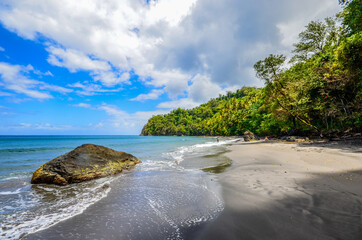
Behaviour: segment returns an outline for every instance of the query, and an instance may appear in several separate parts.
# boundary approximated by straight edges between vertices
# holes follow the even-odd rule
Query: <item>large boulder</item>
[[[124,169],[128,169],[141,161],[132,155],[124,152],[112,150],[112,149],[97,145],[89,144],[85,144],[78,147],[72,151],[58,157],[44,164],[34,172],[31,183],[35,184],[44,183],[64,185],[86,181],[111,175],[119,173]]]

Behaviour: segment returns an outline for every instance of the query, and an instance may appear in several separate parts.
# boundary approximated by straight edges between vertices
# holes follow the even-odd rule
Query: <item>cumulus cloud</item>
[[[30,65],[26,66],[16,65],[12,65],[4,62],[0,62],[0,84],[3,88],[16,93],[23,94],[32,98],[39,99],[39,100],[53,98],[49,91],[64,94],[71,92],[73,90],[62,87],[45,83],[45,82],[34,80],[27,76],[28,73],[34,71],[34,68]],[[9,94],[6,92],[5,96]]]
[[[197,1],[198,0],[185,0],[181,1],[175,0],[162,1],[156,0],[150,0],[148,8],[150,9],[146,13],[146,23],[155,23],[163,21],[167,23],[171,26],[176,26],[180,23],[182,19],[190,13],[192,8]]]
[[[309,22],[313,20],[321,20],[327,17],[333,17],[333,14],[337,12],[340,8],[336,6],[337,1],[322,1],[325,7],[317,8],[313,8],[314,2],[307,1],[303,11],[296,10],[300,7],[300,3],[290,7],[293,13],[288,20],[282,20],[276,24],[278,30],[281,37],[281,45],[285,47],[287,50],[291,50],[293,44],[298,41],[298,35]]]
[[[219,94],[224,93],[228,90],[237,90],[235,89],[223,89],[217,84],[211,81],[210,77],[198,74],[190,80],[190,84],[187,89],[188,95],[187,97],[176,100],[169,101],[158,104],[157,108],[163,108],[174,109],[179,107],[184,108],[192,108],[197,106],[207,101],[211,98],[216,98]]]
[[[71,49],[64,49],[57,47],[52,46],[47,49],[50,54],[48,58],[48,62],[56,66],[65,67],[71,72],[75,72],[79,70],[98,71],[107,71],[111,69],[107,62],[98,60],[94,60],[92,59],[82,52]]]
[[[190,98],[196,102],[204,102],[210,99],[210,98],[214,98],[217,97],[222,90],[220,86],[215,83],[211,82],[211,79],[208,77],[200,75],[196,75],[192,80],[192,84],[188,90],[189,94],[189,98]]]
[[[220,1],[214,0],[157,0],[148,1],[140,0],[80,1],[66,0],[62,1],[50,0],[3,0],[3,5],[0,9],[0,20],[5,27],[28,39],[36,39],[40,35],[50,39],[48,49],[50,63],[74,71],[89,71],[94,80],[109,87],[126,82],[129,77],[125,72],[133,71],[146,85],[164,89],[174,104],[181,97],[180,102],[198,102],[206,100],[225,88],[233,88],[245,85],[261,86],[263,84],[255,78],[252,69],[254,63],[272,53],[284,53],[289,51],[298,34],[309,21],[333,15],[339,10],[338,0],[307,0],[303,1],[291,0],[263,0],[251,1],[229,0]],[[189,86],[193,76],[207,76],[207,80],[196,80]],[[199,95],[196,94],[198,89],[204,89]]]
[[[180,95],[184,95],[184,94],[188,87],[188,81],[190,80],[191,76],[183,73],[178,70],[173,69],[173,70],[156,71],[152,71],[148,72],[150,76],[151,74],[153,78],[153,79],[146,83],[150,85],[157,87],[163,87],[163,85],[166,92],[167,92],[170,98],[176,98]]]
[[[128,80],[130,76],[128,72],[124,73],[117,73],[117,71],[114,71],[109,63],[105,61],[94,59],[82,52],[72,49],[65,49],[57,47],[51,46],[47,49],[50,54],[48,58],[48,62],[53,65],[67,68],[70,72],[83,71],[90,71],[92,76],[94,80],[102,82],[106,86],[113,86]]]
[[[145,94],[141,94],[136,97],[132,99],[129,100],[136,101],[141,101],[153,99],[158,99],[158,97],[164,93],[164,90],[162,89],[154,89],[149,93]]]
[[[233,0],[219,1],[199,0],[190,14],[175,28],[170,28],[163,36],[162,45],[152,50],[153,61],[158,68],[179,68],[182,72],[199,73],[210,76],[212,82],[220,85],[224,84],[228,86],[239,85],[259,85],[255,78],[250,77],[250,69],[256,61],[265,57],[270,53],[283,51],[293,43],[284,39],[285,34],[281,34],[279,26],[288,24],[290,20],[295,21],[303,19],[299,25],[295,25],[294,31],[300,32],[305,24],[319,16],[323,17],[327,14],[334,14],[339,5],[337,1],[324,0],[316,2],[311,0],[303,1],[277,0],[239,1]]]

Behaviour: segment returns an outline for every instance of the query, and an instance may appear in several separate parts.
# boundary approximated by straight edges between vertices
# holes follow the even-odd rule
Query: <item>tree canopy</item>
[[[344,8],[337,18],[327,18],[323,21],[311,21],[299,35],[299,41],[294,44],[294,56],[288,64],[286,64],[286,56],[278,54],[271,54],[254,65],[256,76],[265,82],[265,88],[244,87],[233,93],[231,91],[193,109],[177,109],[168,114],[155,116],[151,118],[142,130],[142,135],[240,135],[249,130],[261,135],[300,134],[310,134],[331,135],[352,132],[362,132],[362,113],[361,109],[362,95],[362,56],[361,8],[362,0],[339,0]],[[342,25],[336,22],[341,21]]]

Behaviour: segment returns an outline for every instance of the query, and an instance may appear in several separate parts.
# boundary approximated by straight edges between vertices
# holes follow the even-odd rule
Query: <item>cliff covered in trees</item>
[[[285,56],[272,54],[263,60],[258,61],[254,66],[257,76],[265,81],[265,88],[244,87],[233,93],[228,93],[192,109],[177,109],[168,114],[155,116],[150,119],[143,129],[141,135],[222,135],[226,136],[241,135],[247,130],[263,135],[298,134],[308,134],[337,135],[350,132],[361,132],[362,128],[362,70],[362,34],[361,30],[362,20],[362,0],[357,0],[350,1],[340,0],[345,9],[335,18],[328,18],[323,21],[313,21],[307,25],[304,31],[299,34],[299,42],[294,45],[293,56],[287,65]],[[343,24],[336,24],[338,20]]]

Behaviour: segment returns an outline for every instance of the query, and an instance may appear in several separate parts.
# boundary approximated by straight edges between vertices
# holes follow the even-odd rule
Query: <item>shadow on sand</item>
[[[360,139],[345,140],[337,141],[329,141],[305,142],[290,142],[278,140],[271,140],[267,141],[267,142],[262,140],[253,142],[247,142],[247,144],[255,145],[266,144],[280,143],[293,144],[297,144],[299,148],[300,147],[309,147],[324,148],[340,150],[347,152],[356,153],[362,153],[362,138]],[[246,143],[244,142],[240,142],[235,144],[233,145],[243,145]]]
[[[299,182],[296,189],[299,194],[261,205],[257,205],[251,201],[254,197],[250,189],[241,190],[232,188],[232,186],[225,186],[225,201],[239,201],[245,205],[242,209],[234,208],[227,205],[224,212],[202,232],[197,236],[193,236],[194,239],[267,239],[350,239],[362,239],[362,188],[361,183],[362,175],[362,171],[348,172],[348,176],[342,173],[325,175],[317,177],[312,180]]]
[[[351,140],[333,141],[323,142],[305,143],[301,143],[297,145],[300,147],[320,147],[332,149],[336,149],[349,152],[358,153],[362,153],[362,139],[355,139]]]

